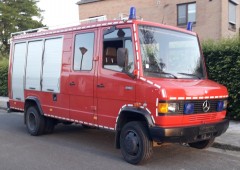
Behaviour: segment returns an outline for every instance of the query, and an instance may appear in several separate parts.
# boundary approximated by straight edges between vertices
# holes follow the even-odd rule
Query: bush
[[[0,60],[0,96],[7,96],[8,94],[8,59],[1,57]]]
[[[224,85],[228,88],[229,96],[228,115],[232,118],[236,119],[240,119],[240,99],[239,101],[240,95],[240,51],[240,39],[238,38],[230,38],[232,39],[227,39],[221,40],[217,42],[209,41],[203,42],[203,45],[202,45],[208,72],[209,78],[220,83]]]

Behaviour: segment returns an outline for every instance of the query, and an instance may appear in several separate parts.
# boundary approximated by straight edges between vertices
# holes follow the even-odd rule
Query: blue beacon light
[[[131,20],[136,19],[136,8],[135,7],[131,7],[130,9],[130,13],[129,18]]]

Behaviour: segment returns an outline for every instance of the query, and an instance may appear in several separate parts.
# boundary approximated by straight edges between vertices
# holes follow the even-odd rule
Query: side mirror
[[[128,64],[128,50],[125,48],[118,48],[117,53],[117,62],[118,66],[123,67],[121,68],[125,68]]]
[[[136,75],[131,73],[129,73],[128,57],[128,49],[126,48],[118,48],[117,53],[117,64],[118,66],[123,68],[123,70],[122,71],[127,74],[127,75],[133,79],[137,78],[136,77]]]

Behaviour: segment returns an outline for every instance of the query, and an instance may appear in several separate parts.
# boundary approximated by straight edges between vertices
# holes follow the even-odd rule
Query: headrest
[[[117,57],[117,55],[116,48],[115,48],[110,47],[106,48],[106,57]]]

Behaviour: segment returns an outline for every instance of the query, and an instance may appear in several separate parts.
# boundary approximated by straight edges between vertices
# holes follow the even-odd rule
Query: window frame
[[[228,3],[228,23],[232,25],[236,25],[237,19],[237,5],[238,5],[235,1],[229,0]],[[230,4],[234,6],[235,8],[235,12],[234,10],[235,14],[234,12],[235,20],[234,22],[231,21],[230,16],[230,11],[231,13],[230,8]]]
[[[97,34],[96,36],[96,30],[87,30],[83,32],[76,32],[74,36],[73,45],[74,43],[73,48],[73,53],[72,57],[73,55],[72,62],[72,70],[75,72],[90,72],[92,71],[94,66],[93,65],[94,58],[95,54],[95,50],[96,42],[95,42]],[[82,70],[78,69],[80,70],[75,70],[74,67],[75,60],[75,56],[76,40],[77,35],[85,34],[89,34],[87,33],[92,33],[94,34],[93,41],[93,51],[92,62],[92,66],[90,70]]]
[[[132,41],[133,57],[133,62],[134,60],[133,67],[133,71],[135,68],[135,62],[136,64],[135,57],[135,52],[134,37],[133,27],[130,25],[126,26],[116,26],[116,30],[119,29],[129,29],[131,33],[131,39],[129,38],[124,39],[126,40],[130,40]],[[101,53],[102,57],[101,64],[101,69],[105,70],[112,71],[119,73],[123,73],[124,72],[120,71],[108,68],[105,68],[103,63],[104,49],[104,34],[103,34],[105,30],[106,30],[110,27],[104,27],[102,30],[102,55]],[[111,40],[106,40],[109,41],[114,40],[118,40],[118,38],[111,38]],[[123,43],[123,46],[125,46],[125,40]]]
[[[196,1],[192,2],[186,3],[177,4],[177,26],[183,26],[187,25],[188,21],[189,23],[188,18],[188,8],[189,10],[188,6],[191,4],[195,4],[195,6],[197,7]],[[179,6],[182,6],[180,5],[185,5],[186,7],[185,13],[186,15],[186,22],[184,23],[179,23]],[[195,17],[197,16],[197,8],[196,8]],[[193,23],[194,24],[196,24],[196,17],[195,20]]]

